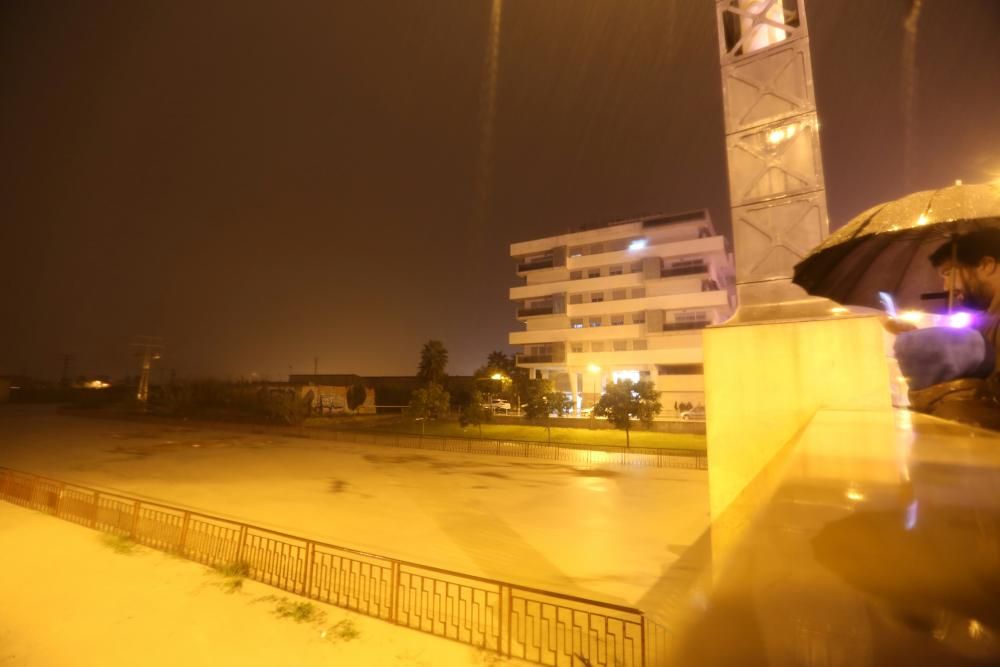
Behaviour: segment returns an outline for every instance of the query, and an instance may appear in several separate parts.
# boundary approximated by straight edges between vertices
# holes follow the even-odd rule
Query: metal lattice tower
[[[791,282],[793,267],[828,234],[827,210],[804,0],[716,0],[722,73],[730,197],[735,250],[736,279],[740,305],[732,323],[804,318],[828,315],[829,302],[810,297]]]
[[[131,344],[140,360],[141,372],[137,389],[136,399],[141,403],[146,403],[148,399],[150,379],[153,361],[161,359],[163,348],[162,338],[151,336],[137,336]]]

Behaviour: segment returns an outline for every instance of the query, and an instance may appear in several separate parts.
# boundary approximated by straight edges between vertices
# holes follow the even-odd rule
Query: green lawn
[[[552,427],[551,432],[551,443],[556,444],[626,446],[625,434],[622,430]],[[706,451],[706,440],[705,435],[664,433],[645,431],[631,431],[631,446],[636,447],[682,449],[700,451]],[[548,438],[545,427],[530,425],[484,424],[482,428],[482,437],[488,439],[524,440],[546,442]],[[431,421],[426,424],[426,435],[434,435],[479,438],[479,427],[472,426],[464,428],[455,421]],[[366,430],[372,430],[419,434],[422,430],[419,423],[407,419],[390,422],[383,421]],[[352,427],[357,428],[361,425],[354,423]]]

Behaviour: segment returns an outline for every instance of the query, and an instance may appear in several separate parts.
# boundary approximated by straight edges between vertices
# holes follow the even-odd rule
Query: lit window
[[[583,320],[581,319],[575,319],[571,320],[571,327],[575,329],[578,329],[583,328]]]
[[[617,382],[625,380],[630,380],[636,383],[640,381],[640,372],[637,370],[622,370],[612,372],[612,378],[614,382]]]
[[[628,251],[635,251],[643,249],[647,247],[648,243],[646,239],[636,239],[631,242],[628,247]]]

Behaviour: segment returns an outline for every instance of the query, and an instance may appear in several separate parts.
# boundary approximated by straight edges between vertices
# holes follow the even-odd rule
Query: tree
[[[442,384],[446,377],[445,370],[448,360],[448,353],[443,343],[438,340],[429,340],[423,345],[417,375],[425,384],[435,383]]]
[[[408,414],[413,418],[421,421],[421,433],[425,433],[425,425],[428,420],[440,418],[448,414],[450,406],[450,396],[441,385],[432,382],[425,387],[416,389],[412,394],[410,403],[407,410]]]
[[[348,409],[355,412],[364,404],[367,399],[367,390],[361,383],[355,383],[349,387],[346,393],[346,397]]]
[[[482,439],[482,424],[492,420],[492,412],[484,403],[484,398],[480,391],[474,389],[470,395],[470,400],[463,408],[460,414],[460,423],[463,427],[471,425],[478,426],[480,439]]]
[[[497,350],[492,352],[488,355],[486,364],[475,371],[474,375],[478,387],[490,394],[500,396],[509,401],[520,411],[522,398],[526,396],[527,386],[530,377],[527,369],[518,368],[515,359],[502,351]],[[498,380],[492,379],[498,375],[503,377]]]
[[[635,383],[630,380],[622,380],[607,386],[605,392],[595,407],[594,413],[599,416],[605,416],[617,428],[624,429],[626,433],[626,446],[630,448],[630,436],[631,420],[635,418],[645,425],[649,425],[662,408],[652,381],[642,381]]]
[[[524,410],[527,417],[533,421],[541,423],[546,427],[548,440],[551,444],[551,419],[552,415],[560,417],[568,413],[572,407],[572,400],[562,392],[557,391],[549,380],[532,380],[527,386],[526,401],[524,405]]]

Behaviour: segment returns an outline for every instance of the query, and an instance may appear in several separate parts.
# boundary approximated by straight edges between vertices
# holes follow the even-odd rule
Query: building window
[[[628,351],[628,341],[624,340],[616,340],[612,342],[613,351]]]
[[[645,288],[632,288],[632,298],[643,298],[646,296],[646,292]]]
[[[573,280],[578,280],[582,278],[582,272],[580,271],[572,271],[570,274],[570,279]]]
[[[603,352],[604,348],[603,342],[595,341],[596,342],[591,342],[590,346],[591,352]]]
[[[623,275],[623,267],[620,265],[616,266],[611,266],[608,273],[610,276]]]
[[[588,278],[597,278],[601,276],[601,273],[599,268],[597,269],[590,269],[588,272]]]
[[[614,326],[624,325],[624,315],[612,315],[610,319],[611,325]]]
[[[708,316],[706,312],[702,311],[695,312],[684,312],[676,313],[674,319],[677,322],[697,322],[707,320]]]
[[[571,322],[571,328],[578,329],[584,328],[583,327],[583,320],[581,319],[572,319]]]
[[[648,349],[647,345],[647,341],[644,339],[637,339],[633,341],[632,348],[634,350],[640,351],[644,351]]]
[[[632,273],[639,273],[643,271],[643,265],[641,261],[640,262],[636,262],[631,265],[630,269]]]
[[[621,300],[627,298],[627,291],[624,289],[620,289],[616,290],[613,290],[612,295],[612,300]]]
[[[599,243],[590,245],[590,254],[601,254],[604,250],[603,244]]]
[[[572,247],[569,251],[569,257],[579,257],[583,255],[583,247]]]
[[[589,326],[593,328],[594,327],[600,327],[602,324],[602,317],[591,317],[589,320]]]
[[[597,293],[592,293],[590,297],[590,302],[595,303],[604,302],[604,295],[602,291]]]
[[[583,300],[583,294],[571,294],[569,300],[569,304],[582,304]]]
[[[645,311],[640,311],[632,314],[632,324],[641,324],[645,323]]]
[[[657,373],[660,375],[703,375],[704,371],[703,364],[675,364],[673,365],[657,365]]]
[[[576,353],[583,353],[583,343],[576,342],[571,344],[571,352]]]

